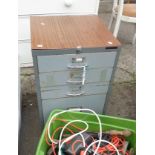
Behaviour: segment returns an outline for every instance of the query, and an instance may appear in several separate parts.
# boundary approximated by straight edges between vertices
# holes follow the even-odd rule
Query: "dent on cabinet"
[[[30,16],[34,15],[35,16],[44,16],[63,15],[81,15],[96,14],[98,13],[99,1],[100,0],[19,0],[19,12],[18,10],[19,17],[18,24],[19,32],[18,36],[19,56],[20,66],[22,67],[26,67],[33,66],[33,63],[31,51],[31,46],[30,27]]]
[[[61,109],[80,108],[89,108],[94,110],[98,113],[102,114],[105,109],[105,104],[107,101],[109,94],[112,80],[116,66],[119,53],[120,49],[120,44],[118,40],[114,38],[111,32],[109,32],[107,28],[97,15],[86,15],[84,16],[49,16],[31,17],[31,37],[32,43],[31,43],[33,59],[35,71],[37,92],[39,113],[42,124],[46,121],[48,116],[51,111],[57,108]]]

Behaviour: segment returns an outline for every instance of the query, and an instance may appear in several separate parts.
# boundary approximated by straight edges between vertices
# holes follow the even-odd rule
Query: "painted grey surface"
[[[40,123],[41,128],[43,129],[44,125],[43,115],[42,104],[41,98],[40,85],[39,77],[38,68],[37,57],[35,56],[33,56],[34,69],[35,73],[35,82],[37,95],[37,99],[38,103],[37,106],[39,111]]]
[[[116,52],[104,52],[102,53],[91,53],[73,54],[58,55],[44,56],[38,56],[38,60],[39,72],[49,72],[53,71],[66,70],[68,65],[71,65],[72,63],[71,61],[72,57],[78,56],[79,57],[85,57],[86,59],[86,64],[87,64],[89,68],[107,67],[112,67],[114,65],[114,61],[116,56]]]
[[[37,57],[37,61],[38,69],[37,67],[38,84],[39,86],[37,87],[39,96],[38,100],[40,109],[41,117],[42,118],[46,119],[50,111],[56,108],[62,108],[64,109],[72,107],[83,107],[93,109],[99,113],[103,112],[106,96],[109,87],[109,83],[113,70],[114,64],[117,53],[117,48],[113,49],[97,48],[89,48],[91,49],[85,48],[79,53],[76,52],[76,49],[52,50],[32,50],[33,57]],[[68,67],[69,65],[75,67],[78,63],[73,63],[72,58],[77,57],[84,57],[85,61],[78,64],[80,67],[87,64],[86,77],[86,84],[95,83],[99,82],[101,86],[101,84],[106,82],[107,87],[98,86],[90,88],[85,87],[81,89],[75,86],[71,88],[71,92],[67,92],[67,87],[63,87],[67,84],[68,87],[67,81],[70,80],[70,75],[71,71]],[[79,96],[68,96],[64,97],[65,93],[72,94],[79,94],[83,93],[84,88],[89,90],[87,94],[83,94]],[[62,85],[61,91],[55,88]],[[54,95],[56,98],[56,93],[58,98],[54,100]],[[51,91],[50,88],[55,89]],[[42,124],[44,121],[42,119]],[[43,99],[42,101],[41,94]]]
[[[41,87],[40,90],[43,91],[50,91],[56,88],[59,88],[63,86],[66,86],[66,83],[65,85],[57,86],[45,87]],[[92,85],[101,85],[99,86],[104,85],[109,85],[109,82],[94,82],[92,83],[86,83],[83,85],[89,85],[87,84]],[[67,84],[68,84],[68,83],[67,82]]]
[[[96,112],[101,114],[103,111],[104,103],[106,95],[105,94],[101,94],[99,95],[83,96],[67,98],[64,98],[52,100],[43,100],[42,102],[43,106],[44,120],[45,121],[46,121],[51,111],[55,109],[62,109],[79,108],[88,108],[93,110],[96,111]]]
[[[114,77],[117,67],[119,57],[121,49],[121,47],[119,47],[118,50],[114,63],[114,67],[110,81],[107,94],[106,97],[105,106],[103,110],[103,113],[106,114],[107,109],[107,105],[112,89],[112,83],[114,79]]]
[[[65,71],[57,72],[45,73],[41,73],[39,74],[40,82],[40,86],[41,88],[54,86],[65,85],[68,83],[66,82],[73,79],[74,81],[74,74],[76,77],[76,73],[74,72],[72,72],[69,70]],[[86,79],[85,83],[100,82],[107,82],[107,84],[110,80],[113,68],[105,68],[89,69],[89,67],[86,71]],[[77,80],[81,81],[81,77],[77,78]]]
[[[64,86],[56,87],[52,87],[53,89],[46,91],[41,91],[41,98],[44,99],[50,99],[61,98],[68,97],[68,93],[77,93],[84,92],[84,95],[90,95],[104,93],[106,94],[108,89],[108,85],[103,85],[98,83],[96,84],[88,84],[84,85],[81,89],[79,87],[82,87],[79,85],[76,86],[79,88],[77,88],[76,92],[75,90],[73,91],[68,85]]]
[[[82,48],[82,50],[81,51],[77,53],[77,49],[76,48],[64,49],[59,50],[53,49],[32,49],[32,55],[35,56],[40,56],[55,55],[60,55],[71,54],[75,54],[90,53],[100,53],[107,52],[105,53],[110,52],[117,52],[117,48],[119,47],[110,46],[107,48],[103,47],[93,48],[95,47],[87,48]]]

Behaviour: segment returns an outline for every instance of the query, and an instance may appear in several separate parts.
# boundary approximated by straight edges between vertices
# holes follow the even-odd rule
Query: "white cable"
[[[85,124],[86,125],[86,129],[83,130],[77,133],[72,135],[72,136],[69,137],[65,140],[66,142],[72,139],[73,137],[73,135],[75,136],[74,137],[78,135],[79,133],[81,135],[84,145],[85,148],[85,140],[82,134],[83,132],[87,131],[88,127],[88,125],[85,121],[79,120],[74,120],[69,122],[63,127],[63,128],[60,134],[59,142],[59,146],[60,146],[61,138],[62,140],[62,135],[65,129],[68,125],[73,123],[76,122],[80,122]]]
[[[96,112],[90,109],[85,109],[77,108],[75,109],[71,109],[62,111],[53,115],[50,120],[48,124],[48,137],[51,142],[55,144],[58,144],[58,142],[53,140],[52,139],[50,135],[50,127],[52,122],[55,117],[59,115],[67,112],[78,111],[87,111],[92,112],[97,118],[99,123],[100,133],[100,137],[99,135],[100,138],[98,139],[102,139],[102,128],[100,119],[96,113],[94,113]]]
[[[55,144],[58,144],[58,142],[55,142],[55,141],[51,139],[50,132],[50,127],[53,119],[57,116],[66,112],[81,111],[87,111],[91,112],[95,115],[98,120],[99,124],[99,142],[95,151],[93,155],[95,155],[101,143],[102,137],[102,127],[100,119],[96,113],[94,113],[96,112],[90,109],[85,109],[77,108],[75,109],[71,109],[62,111],[53,115],[50,120],[48,124],[48,136],[50,141]],[[86,155],[86,151],[85,150],[84,155]],[[88,146],[89,147],[91,144]]]
[[[121,155],[120,154],[118,150],[115,145],[110,142],[106,140],[99,140],[92,142],[86,149],[84,153],[85,154],[89,149],[92,145],[98,142],[101,142],[99,143],[104,142],[110,144],[112,146],[113,146],[117,153],[117,155]]]
[[[85,147],[85,140],[82,134],[83,133],[86,131],[87,131],[88,127],[88,124],[84,121],[80,120],[75,120],[68,122],[63,128],[60,134],[59,143],[59,148],[58,155],[61,155],[61,149],[64,143],[70,140],[78,135],[81,135],[84,147]],[[62,135],[65,129],[69,124],[74,123],[76,122],[80,122],[85,124],[86,126],[87,127],[83,130],[77,133],[72,135],[67,138],[61,143]]]

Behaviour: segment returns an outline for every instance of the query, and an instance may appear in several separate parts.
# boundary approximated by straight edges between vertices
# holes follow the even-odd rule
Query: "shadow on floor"
[[[39,116],[37,108],[37,101],[36,94],[30,94],[28,95],[22,96],[21,114],[21,127],[19,139],[19,155],[34,155],[36,150],[36,149],[39,139],[41,132],[40,126],[39,123]]]

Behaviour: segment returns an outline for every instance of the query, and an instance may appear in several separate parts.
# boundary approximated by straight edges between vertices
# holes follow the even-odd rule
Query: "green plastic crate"
[[[102,130],[104,131],[112,129],[116,130],[120,130],[129,129],[131,132],[132,130],[132,135],[126,139],[129,141],[130,145],[131,148],[132,146],[135,150],[136,148],[136,121],[134,120],[127,119],[110,116],[104,115],[98,115],[101,121],[102,125]],[[97,119],[95,115],[91,113],[79,112],[67,112],[58,116],[58,118],[65,119],[68,121],[75,120],[79,119],[87,122],[89,126],[88,131],[92,131],[97,132],[99,131],[99,128]],[[51,118],[54,114],[59,112],[63,110],[54,110],[50,114],[44,129],[41,136],[39,143],[37,148],[36,155],[46,155],[47,151],[49,148],[49,147],[46,143],[44,138],[47,125]],[[53,130],[57,128],[58,127],[63,125],[62,122],[58,121],[55,121],[51,126],[51,130]],[[85,128],[85,125],[81,123],[76,123],[76,125],[82,128]]]

